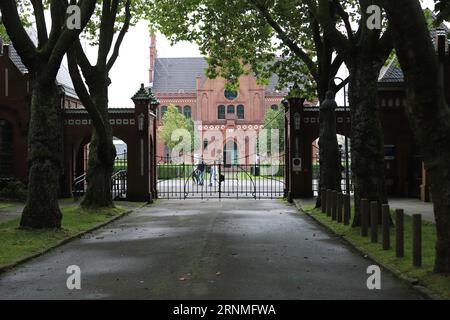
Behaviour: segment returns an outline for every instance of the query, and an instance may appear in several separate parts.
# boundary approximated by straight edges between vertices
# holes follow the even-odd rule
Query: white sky
[[[112,70],[110,75],[112,82],[109,92],[110,107],[134,107],[130,98],[139,88],[141,83],[148,85],[149,79],[149,54],[150,38],[146,22],[142,22],[130,29],[124,40],[121,50],[120,56]],[[172,47],[168,41],[162,35],[157,34],[157,48],[159,57],[193,57],[200,56],[199,50],[195,45],[188,43],[180,43]],[[423,0],[423,6],[434,10],[434,4],[433,0]],[[344,77],[347,72],[344,68],[339,76]],[[343,99],[338,97],[338,101]]]

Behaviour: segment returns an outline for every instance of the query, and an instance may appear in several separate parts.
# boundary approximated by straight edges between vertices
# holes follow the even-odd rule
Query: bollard
[[[333,191],[332,194],[332,220],[335,221],[337,220],[337,209],[338,193],[337,191]]]
[[[389,250],[390,248],[390,209],[389,205],[385,204],[383,205],[382,206],[382,246],[383,250]]]
[[[344,196],[344,225],[348,226],[350,224],[351,214],[351,202],[350,195],[348,194]]]
[[[377,243],[378,241],[378,201],[374,201],[370,203],[370,216],[371,236],[371,242],[373,243]]]
[[[327,192],[327,203],[326,212],[328,217],[331,217],[332,211],[332,190],[328,189]]]
[[[343,195],[342,193],[338,193],[337,198],[337,221],[338,223],[342,223],[343,219]]]
[[[370,204],[368,199],[362,199],[360,203],[361,221],[361,236],[363,237],[367,237],[368,235],[368,224],[369,216]]]
[[[326,193],[326,189],[321,189],[321,211],[322,213],[326,213],[326,208],[327,202],[326,204],[327,199],[326,198],[327,194]]]
[[[405,256],[404,255],[404,214],[403,209],[397,209],[396,212],[395,216],[396,224],[396,257],[400,258]]]
[[[413,215],[413,266],[416,267],[421,267],[422,263],[422,217],[420,214],[417,214]]]

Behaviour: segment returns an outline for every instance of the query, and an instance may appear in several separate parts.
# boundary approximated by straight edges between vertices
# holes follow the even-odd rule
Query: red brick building
[[[214,130],[222,132],[224,139],[224,151],[231,151],[235,153],[234,157],[240,159],[246,159],[246,163],[254,161],[250,158],[255,152],[243,146],[233,146],[233,142],[226,141],[226,132],[253,130],[258,132],[263,126],[266,111],[271,108],[276,109],[288,92],[275,90],[278,79],[275,75],[271,78],[268,86],[258,85],[255,76],[241,76],[239,93],[230,93],[225,90],[226,81],[222,78],[209,79],[204,75],[208,64],[204,58],[158,58],[156,48],[156,37],[152,37],[150,51],[150,83],[153,92],[160,102],[157,119],[161,120],[169,105],[174,105],[187,117],[191,118],[196,124],[197,130],[202,133]],[[160,159],[170,159],[170,152],[160,141],[157,154]],[[247,151],[237,153],[230,149],[234,148]],[[207,137],[203,144],[207,145]]]
[[[27,165],[26,161],[27,149],[27,141],[28,127],[30,116],[31,93],[30,76],[27,69],[23,64],[15,49],[11,46],[3,43],[0,38],[0,178],[5,178],[14,177],[26,182],[27,180]],[[61,107],[72,108],[83,108],[73,88],[73,85],[68,71],[63,65],[58,72],[57,80],[62,89],[61,102]]]

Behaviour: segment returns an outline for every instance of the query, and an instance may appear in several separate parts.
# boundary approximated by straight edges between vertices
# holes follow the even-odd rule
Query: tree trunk
[[[320,168],[319,181],[318,196],[316,200],[316,208],[321,208],[321,195],[322,189],[329,189],[341,191],[341,175],[339,155],[339,148],[337,139],[336,124],[336,116],[335,111],[336,105],[332,108],[323,108],[323,105],[330,82],[334,80],[329,74],[328,69],[321,74],[327,74],[327,76],[322,76],[323,80],[319,81],[318,86],[318,94],[320,102],[319,127],[319,154]],[[329,64],[323,63],[322,68]]]
[[[449,274],[450,270],[450,142],[450,114],[449,101],[446,101],[443,77],[444,59],[450,64],[448,56],[442,56],[437,61],[435,50],[430,39],[430,35],[419,1],[399,0],[395,1],[383,1],[392,28],[395,45],[399,60],[406,79],[408,99],[406,110],[417,142],[421,150],[428,176],[434,207],[437,234],[435,266],[434,271],[438,273]]]
[[[336,119],[335,110],[337,106],[336,102],[334,100],[334,94],[330,95],[325,101],[321,103],[320,110],[320,136],[319,141],[320,163],[320,177],[319,190],[324,189],[331,189],[340,192],[341,190],[341,174],[339,156],[338,143],[336,133]]]
[[[58,93],[58,89],[55,83],[44,83],[40,80],[39,75],[33,79],[32,85],[33,89],[31,105],[31,112],[28,139],[28,162],[29,172],[28,193],[26,205],[23,211],[20,226],[21,228],[46,229],[61,228],[62,213],[59,208],[58,201],[60,177],[62,172],[62,156],[63,152],[62,143],[62,116],[60,95]]]
[[[100,89],[94,93],[91,89],[93,100],[97,108],[101,113],[105,127],[105,133],[100,134],[93,127],[93,133],[89,147],[89,152],[88,167],[86,179],[87,183],[87,190],[81,205],[86,208],[114,207],[113,196],[111,191],[112,185],[112,180],[111,178],[113,174],[116,155],[116,150],[113,141],[112,129],[109,122],[108,105],[108,92],[107,85],[102,85]]]
[[[355,190],[355,205],[356,213],[353,222],[353,226],[360,226],[361,222],[361,218],[359,208],[359,201],[364,198],[381,203],[387,203],[387,199],[385,183],[384,162],[384,140],[380,118],[377,89],[377,85],[379,73],[381,66],[374,62],[374,58],[369,55],[366,56],[361,54],[353,60],[352,66],[349,66],[350,72],[349,97],[351,109],[351,121],[352,125],[351,136],[352,148],[351,153],[352,165],[352,179]]]

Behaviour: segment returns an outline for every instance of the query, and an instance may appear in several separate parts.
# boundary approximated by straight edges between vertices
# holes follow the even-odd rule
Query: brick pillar
[[[303,106],[305,99],[295,98],[291,98],[289,101],[289,107],[287,112],[288,148],[288,159],[287,180],[289,185],[288,188],[288,199],[291,201],[296,198],[308,198],[313,196],[312,189],[312,178],[311,174],[312,168],[311,151],[311,147],[303,131]]]
[[[136,139],[128,145],[128,151],[127,153],[128,161],[127,198],[132,201],[142,201],[151,202],[151,195],[150,185],[149,158],[150,153],[149,146],[149,112],[150,96],[142,83],[140,90],[134,95],[132,99],[135,105],[135,112],[134,116],[135,120],[135,124],[134,131]]]
[[[153,94],[149,87],[148,91],[150,99],[149,125],[149,141],[150,145],[149,164],[149,178],[151,201],[158,198],[157,185],[157,131],[157,109],[160,103]]]

